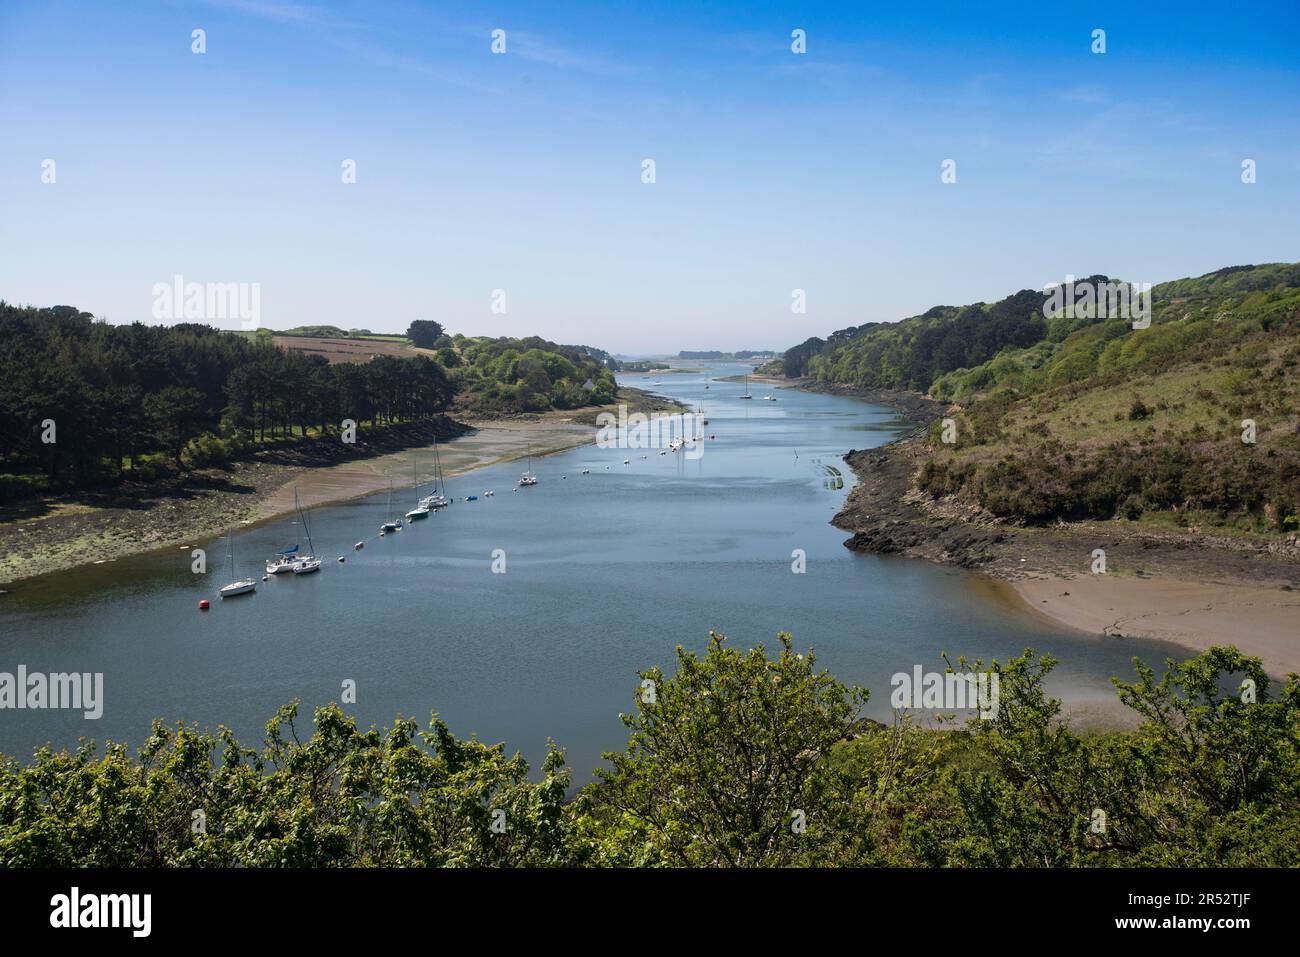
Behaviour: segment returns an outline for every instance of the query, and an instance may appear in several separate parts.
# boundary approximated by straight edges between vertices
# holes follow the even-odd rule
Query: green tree
[[[845,839],[843,782],[824,759],[836,744],[851,736],[868,692],[845,686],[825,672],[814,671],[815,656],[794,652],[791,635],[779,634],[780,654],[770,659],[762,646],[744,653],[726,646],[724,637],[713,632],[704,657],[678,646],[676,674],[669,678],[657,667],[644,672],[635,696],[636,712],[622,716],[631,733],[626,751],[605,754],[613,769],[598,772],[601,782],[586,798],[604,838],[599,853],[609,863],[662,863],[686,866],[776,866],[808,862]]]
[[[434,349],[438,339],[443,336],[444,332],[442,325],[436,321],[428,320],[416,320],[411,322],[406,331],[406,335],[417,348]]]
[[[197,433],[196,425],[202,413],[204,397],[198,390],[189,387],[169,386],[159,392],[146,396],[143,403],[143,412],[152,425],[155,435],[164,448],[172,455],[177,465],[181,465],[181,454],[187,441]]]

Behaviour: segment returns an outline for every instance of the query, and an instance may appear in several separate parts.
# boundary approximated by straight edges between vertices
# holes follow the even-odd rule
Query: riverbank
[[[1217,582],[1187,581],[1150,577],[1085,576],[1024,578],[1011,584],[1017,595],[1031,608],[1056,623],[1087,633],[1115,637],[1168,640],[1198,652],[1215,644],[1232,644],[1245,654],[1259,657],[1272,675],[1300,673],[1300,592],[1284,586],[1269,588]]]
[[[273,450],[233,464],[228,470],[209,469],[186,474],[183,482],[150,486],[140,483],[106,494],[74,496],[44,503],[41,515],[0,521],[0,590],[27,578],[187,544],[217,536],[230,527],[262,523],[292,510],[295,485],[306,508],[362,497],[387,488],[390,478],[398,489],[427,481],[431,470],[434,426],[395,432],[382,445],[359,443],[355,450],[331,446],[334,455],[347,455],[346,460],[330,463],[306,462],[285,450]],[[531,454],[538,458],[593,441],[597,414],[618,409],[613,405],[449,423],[437,431],[444,472],[450,477]],[[623,388],[618,399],[639,411],[681,411],[677,404],[643,390]],[[460,494],[479,494],[483,489],[466,489]]]
[[[853,551],[914,557],[975,570],[1006,584],[1009,595],[1056,626],[1105,638],[1164,639],[1198,652],[1215,645],[1233,644],[1247,654],[1257,655],[1274,676],[1300,672],[1300,540],[1291,538],[1240,535],[1122,521],[1058,523],[1048,527],[1020,527],[941,499],[936,501],[912,488],[912,477],[929,457],[924,441],[914,437],[875,449],[851,451],[844,457],[859,481],[832,524],[852,534],[844,544]],[[941,416],[943,405],[913,394],[816,385],[812,391],[830,391],[893,407],[918,428]],[[1106,572],[1093,574],[1096,549],[1105,551]]]

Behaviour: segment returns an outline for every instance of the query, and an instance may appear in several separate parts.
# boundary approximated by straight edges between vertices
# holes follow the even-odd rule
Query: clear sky
[[[1300,4],[978,3],[544,3],[229,0],[123,3],[0,0],[0,298],[19,303],[75,305],[115,322],[152,321],[153,285],[181,273],[187,281],[260,283],[262,325],[280,329],[311,322],[401,332],[412,318],[431,318],[465,334],[542,336],[636,354],[694,349],[779,348],[859,322],[899,319],[937,304],[968,303],[1095,272],[1151,283],[1240,263],[1300,260]],[[806,290],[807,314],[791,314],[793,289]],[[506,290],[506,315],[491,313],[492,290]],[[1241,183],[1241,162],[1256,160],[1257,183]],[[206,30],[206,54],[191,53],[193,29]],[[791,52],[793,29],[806,30],[807,53]],[[492,30],[506,30],[506,53],[491,53]],[[956,161],[956,183],[940,182],[943,160]],[[342,183],[341,163],[356,160],[356,184]],[[1091,53],[1095,28],[1106,30],[1106,53]],[[655,160],[656,183],[641,182],[645,158]],[[55,160],[55,183],[41,182],[45,159]]]

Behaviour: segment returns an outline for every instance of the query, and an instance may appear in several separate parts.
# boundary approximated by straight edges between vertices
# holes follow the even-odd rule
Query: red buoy
[[[209,610],[210,604],[208,599],[201,599],[198,604],[199,609],[204,611]]]

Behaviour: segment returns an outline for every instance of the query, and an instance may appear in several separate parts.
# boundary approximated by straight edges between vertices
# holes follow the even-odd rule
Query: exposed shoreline
[[[286,464],[277,454],[236,463],[226,472],[197,475],[181,489],[140,496],[137,501],[87,504],[88,496],[63,499],[42,516],[0,523],[0,594],[38,576],[174,548],[221,535],[230,526],[246,527],[271,521],[293,510],[295,486],[304,508],[339,503],[387,490],[390,476],[396,489],[415,485],[413,466],[419,469],[419,482],[427,482],[432,465],[432,431],[424,438],[405,443],[397,436],[383,449],[359,449],[356,456],[333,464],[311,465]],[[455,423],[459,436],[438,441],[444,475],[453,477],[531,454],[538,458],[587,444],[594,440],[596,414],[618,406],[592,407]],[[676,403],[640,389],[622,388],[618,399],[644,411],[680,408]],[[479,494],[483,489],[466,489],[456,494]]]
[[[1233,644],[1244,654],[1259,657],[1269,672],[1279,677],[1300,671],[1300,592],[1218,582],[1089,575],[1070,578],[1054,577],[1028,578],[1010,583],[1013,591],[1027,606],[1057,624],[1088,634],[1171,641],[1198,652],[1215,644]]]
[[[876,449],[850,451],[844,458],[859,480],[832,524],[852,534],[845,544],[850,550],[918,558],[974,570],[1000,584],[1010,599],[1057,627],[1102,638],[1162,639],[1198,652],[1215,645],[1235,645],[1241,652],[1261,658],[1270,675],[1300,674],[1300,546],[1295,539],[1234,536],[1116,521],[1063,523],[1048,527],[1020,527],[979,515],[910,490],[911,477],[927,457],[922,441],[910,437]],[[829,385],[805,380],[785,380],[792,387],[852,396],[894,408],[918,429],[942,415],[944,405],[917,394]],[[1106,574],[1092,574],[1093,549],[1106,551]]]

